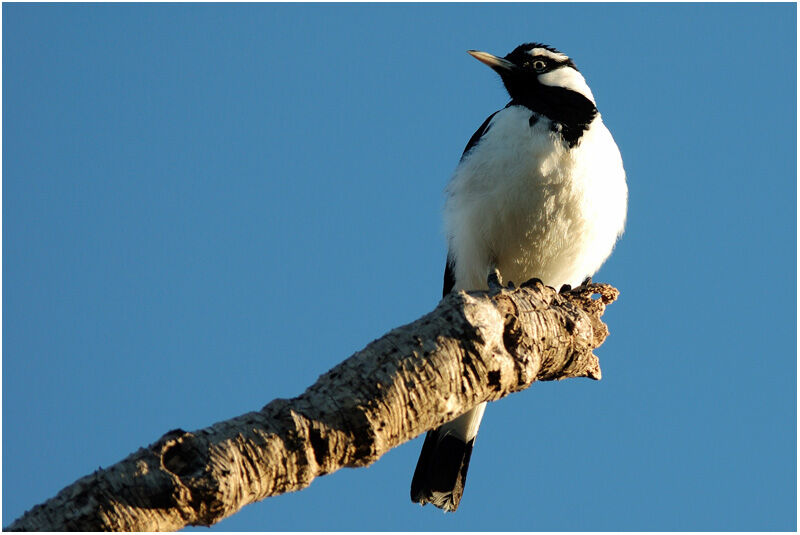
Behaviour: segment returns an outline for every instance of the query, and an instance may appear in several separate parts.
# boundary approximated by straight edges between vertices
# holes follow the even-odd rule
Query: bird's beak
[[[474,50],[467,50],[468,53],[475,58],[488,66],[496,70],[504,70],[508,71],[513,69],[515,67],[514,63],[507,60],[488,53]]]

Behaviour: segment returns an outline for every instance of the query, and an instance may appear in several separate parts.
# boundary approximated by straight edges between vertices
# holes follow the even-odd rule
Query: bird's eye
[[[532,65],[534,69],[538,72],[539,72],[543,71],[546,67],[546,62],[542,60],[535,60]]]

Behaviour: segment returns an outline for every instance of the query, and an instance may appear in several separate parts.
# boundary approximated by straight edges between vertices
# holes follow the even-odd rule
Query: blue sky
[[[461,509],[453,516],[409,503],[408,488],[422,439],[398,447],[367,469],[345,469],[317,480],[305,490],[251,505],[213,530],[796,530],[796,6],[749,4],[143,5],[3,5],[3,481],[3,525],[97,467],[110,465],[174,427],[196,429],[301,392],[325,371],[386,331],[426,313],[438,303],[445,252],[441,220],[444,187],[470,135],[489,114],[507,103],[498,77],[464,52],[474,48],[503,55],[524,41],[544,41],[569,54],[583,71],[624,157],[630,191],[627,232],[595,280],[614,283],[623,295],[605,314],[612,335],[599,350],[604,380],[544,383],[490,405],[476,445]]]

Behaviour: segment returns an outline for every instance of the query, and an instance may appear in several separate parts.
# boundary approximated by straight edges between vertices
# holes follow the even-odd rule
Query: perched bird
[[[624,229],[627,201],[627,186],[620,151],[598,112],[593,94],[572,59],[555,49],[538,43],[526,43],[501,58],[478,50],[467,52],[498,73],[511,99],[505,107],[489,116],[469,140],[446,190],[445,229],[449,248],[444,277],[443,296],[454,290],[487,289],[487,275],[497,269],[504,280],[522,283],[534,277],[559,290],[563,285],[578,286],[599,269]],[[473,445],[487,403],[483,403],[427,434],[411,483],[411,497],[414,502],[432,504],[447,511],[456,511],[461,500]]]

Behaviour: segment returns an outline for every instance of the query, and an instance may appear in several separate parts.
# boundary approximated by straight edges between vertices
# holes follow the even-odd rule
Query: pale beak
[[[507,60],[488,53],[474,50],[468,50],[467,52],[472,56],[493,69],[510,70],[515,69],[515,64]]]

